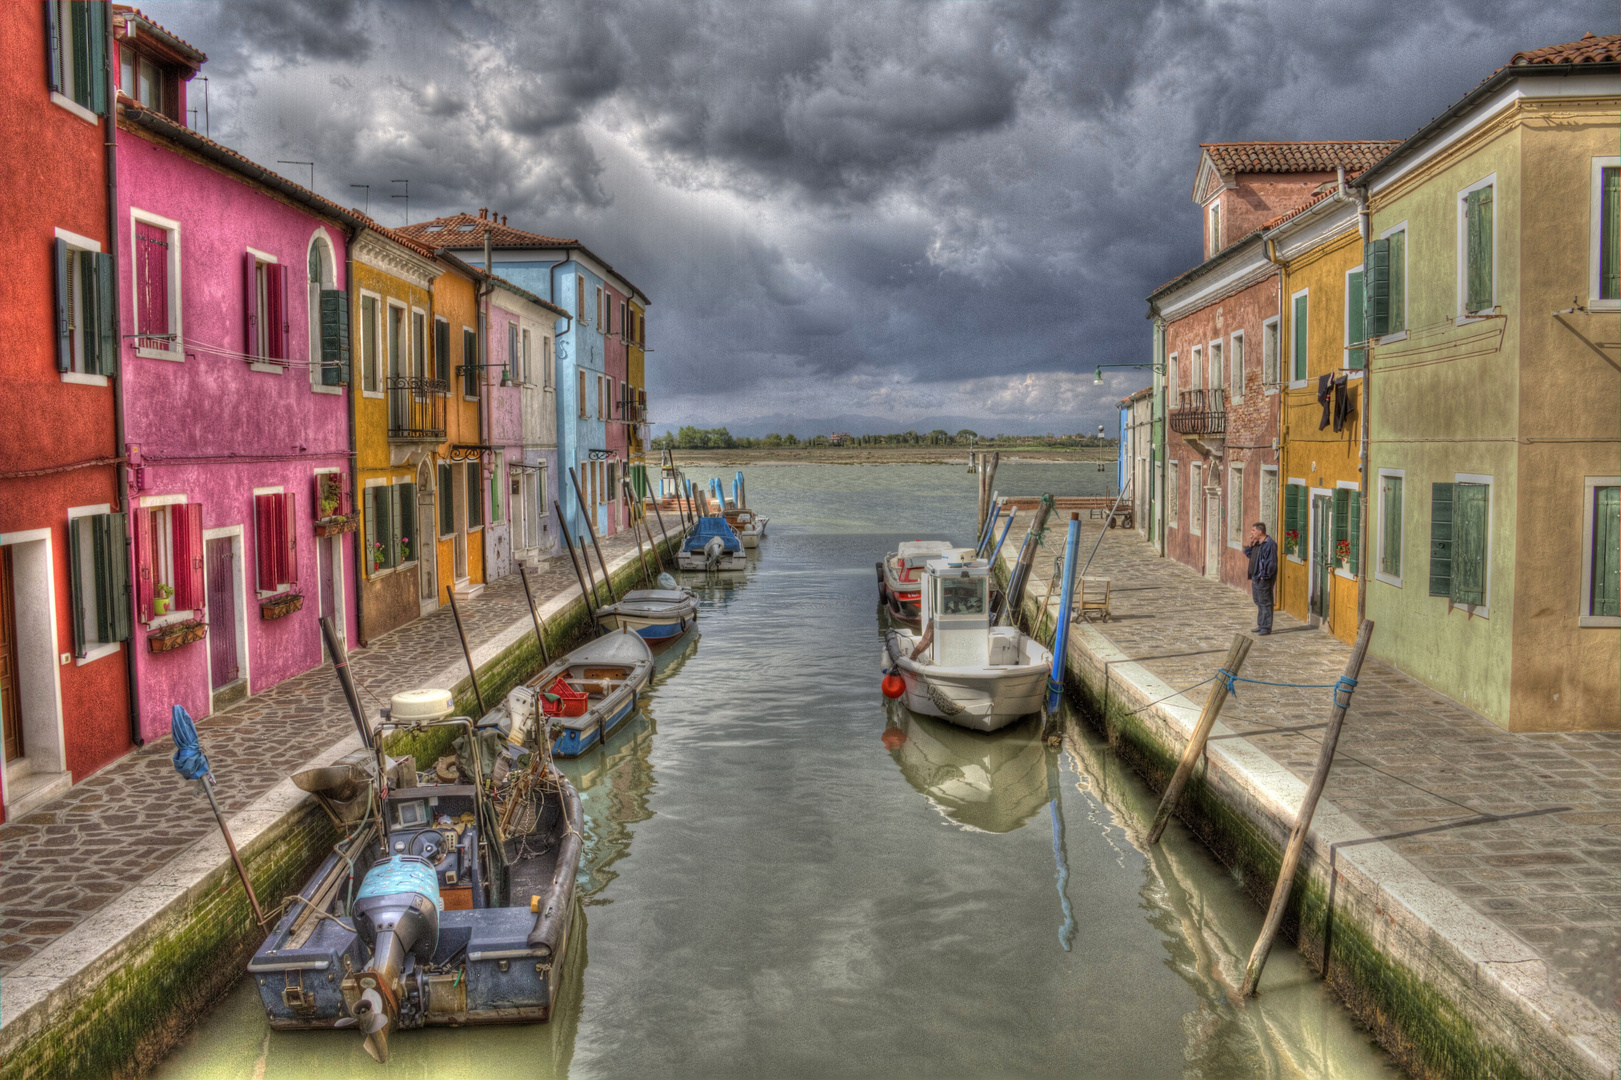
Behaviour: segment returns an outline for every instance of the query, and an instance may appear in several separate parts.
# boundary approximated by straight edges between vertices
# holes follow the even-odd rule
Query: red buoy
[[[892,672],[884,677],[881,688],[885,697],[892,699],[898,699],[905,694],[905,684],[903,678],[898,674]]]
[[[906,743],[906,734],[902,729],[890,727],[885,729],[881,737],[882,744],[889,749],[897,749]]]

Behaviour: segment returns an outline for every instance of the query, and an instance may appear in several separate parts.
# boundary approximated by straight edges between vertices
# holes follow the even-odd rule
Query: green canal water
[[[875,562],[899,540],[940,537],[971,544],[976,482],[961,466],[760,466],[748,470],[749,501],[771,517],[767,538],[739,581],[704,587],[699,630],[663,656],[642,717],[569,769],[584,798],[588,836],[580,877],[583,907],[554,1018],[547,1025],[397,1032],[388,1067],[375,1065],[352,1032],[271,1033],[246,977],[156,1074],[165,1078],[830,1076],[1369,1077],[1397,1075],[1391,1063],[1285,942],[1271,955],[1263,997],[1240,1004],[1235,991],[1263,914],[1205,849],[1175,825],[1151,852],[1141,843],[1155,798],[1080,722],[1072,750],[1048,750],[1032,722],[988,737],[909,715],[880,696]],[[1086,465],[1003,465],[996,485],[1004,491],[1100,492],[1106,475]]]

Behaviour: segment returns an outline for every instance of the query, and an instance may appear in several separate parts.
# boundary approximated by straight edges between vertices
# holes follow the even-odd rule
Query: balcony
[[[443,380],[413,377],[389,377],[387,381],[389,408],[389,436],[390,440],[438,442],[444,441],[449,383]]]
[[[1226,421],[1224,391],[1219,389],[1182,391],[1179,397],[1179,405],[1169,410],[1169,423],[1172,430],[1185,436],[1203,436],[1207,438],[1219,439],[1225,437]]]

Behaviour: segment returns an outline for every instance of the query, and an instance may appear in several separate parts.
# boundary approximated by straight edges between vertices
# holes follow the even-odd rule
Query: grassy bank
[[[882,464],[949,464],[967,468],[968,450],[966,446],[857,446],[853,447],[795,447],[732,449],[679,449],[672,451],[677,465],[686,468],[728,466],[803,464],[877,465]],[[1023,446],[999,449],[1001,463],[1077,463],[1115,460],[1118,452],[1112,447],[1061,447]]]

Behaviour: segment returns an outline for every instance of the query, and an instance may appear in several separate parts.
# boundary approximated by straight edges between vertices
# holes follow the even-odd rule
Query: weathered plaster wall
[[[1306,204],[1314,195],[1314,190],[1318,185],[1336,180],[1337,173],[1332,172],[1308,173],[1245,173],[1235,177],[1235,187],[1222,192],[1220,198],[1224,247],[1236,243],[1268,221]]]
[[[647,387],[645,364],[645,349],[634,336],[627,348],[626,365],[626,378],[635,390],[645,391]],[[630,461],[640,464],[645,463],[646,448],[643,444],[637,429],[633,428],[629,434]],[[645,341],[645,309],[632,299],[629,305],[638,325],[643,327],[641,341]]]

